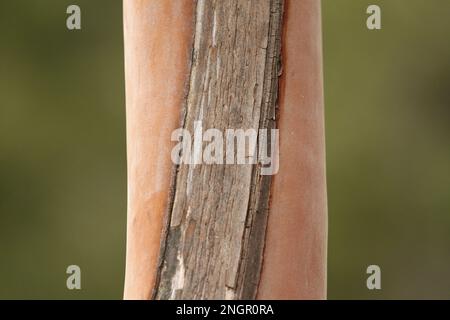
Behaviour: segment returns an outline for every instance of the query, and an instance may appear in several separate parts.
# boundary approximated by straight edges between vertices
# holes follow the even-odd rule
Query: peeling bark
[[[124,299],[326,299],[327,204],[326,199],[324,125],[320,0],[124,0],[124,25],[125,43],[128,185],[127,253]],[[175,167],[171,160],[172,147],[171,134],[180,127],[194,134],[197,121],[202,121],[203,131],[213,127],[224,133],[226,129],[279,129],[279,172],[274,175],[261,175],[262,164],[181,164]],[[256,150],[266,144],[261,140],[257,140]],[[268,148],[274,149],[270,139]]]
[[[160,258],[160,273],[154,296],[159,299],[255,299],[260,276],[268,211],[271,176],[260,174],[260,164],[182,164],[177,167],[174,177],[171,205],[167,213],[169,217]],[[278,97],[278,78],[281,73],[281,39],[283,8],[283,0],[223,1],[198,0],[196,5],[194,42],[188,93],[183,113],[182,127],[193,133],[195,121],[202,121],[203,129],[216,128],[223,132],[227,129],[275,129]]]

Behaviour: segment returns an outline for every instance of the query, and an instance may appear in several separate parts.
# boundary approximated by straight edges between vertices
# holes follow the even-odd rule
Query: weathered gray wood
[[[168,215],[166,232],[161,251],[159,277],[153,296],[159,299],[238,299],[255,297],[260,274],[270,192],[271,176],[261,176],[258,164],[203,164],[191,165],[181,164],[176,168],[170,209]],[[183,116],[182,127],[194,133],[194,121],[202,121],[203,129],[216,128],[223,132],[227,129],[245,129],[276,128],[275,118],[277,103],[278,80],[281,70],[280,56],[283,0],[197,0],[194,42],[190,80]]]

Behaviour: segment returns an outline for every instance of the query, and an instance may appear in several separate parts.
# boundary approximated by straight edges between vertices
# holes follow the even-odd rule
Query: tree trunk
[[[127,117],[128,187],[129,194],[125,299],[187,299],[326,298],[326,205],[321,54],[320,2],[316,0],[199,0],[195,1],[125,0],[124,5]],[[174,139],[177,127],[193,134],[188,139],[180,140],[182,158],[190,163],[173,163]],[[239,139],[232,134],[241,130],[259,133],[252,148],[251,136],[242,142],[247,146],[244,161],[234,154],[239,147]],[[195,138],[213,127],[215,136],[197,143]],[[214,142],[213,161],[205,161],[208,144]],[[193,145],[191,157],[186,155]]]

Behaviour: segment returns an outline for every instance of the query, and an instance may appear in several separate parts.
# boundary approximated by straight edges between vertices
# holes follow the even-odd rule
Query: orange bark
[[[179,124],[179,115],[184,96],[184,85],[188,78],[192,33],[193,2],[188,0],[167,1],[155,0],[124,0],[124,19],[127,122],[128,204],[126,273],[124,297],[128,299],[149,299],[155,282],[162,227],[168,200],[172,165],[170,154],[172,146],[170,141],[171,133]]]
[[[324,117],[323,100],[320,0],[287,0],[285,4],[284,33],[282,48],[283,73],[281,78],[279,127],[280,133],[280,167],[272,182],[271,200],[262,275],[259,288],[258,299],[326,299],[326,269],[327,211],[325,169]]]

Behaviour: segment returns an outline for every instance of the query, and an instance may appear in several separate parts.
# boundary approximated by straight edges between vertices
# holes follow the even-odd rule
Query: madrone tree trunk
[[[326,254],[327,222],[323,110],[320,0],[124,0],[124,16],[127,116],[128,202],[126,279],[124,298],[131,299],[321,299],[326,298]],[[205,148],[214,137],[204,137],[200,144],[176,136],[181,128],[192,134],[192,139],[211,128],[223,134],[222,154],[217,147],[213,154],[223,156],[224,162],[204,160]],[[239,143],[238,139],[226,140],[228,129],[268,133],[257,137],[254,153],[247,154],[243,164],[234,153]],[[174,153],[187,154],[188,144],[193,146],[189,164],[174,161]],[[269,163],[262,160],[261,155],[273,155]],[[251,140],[243,140],[250,151]],[[237,142],[229,150],[229,141]]]

